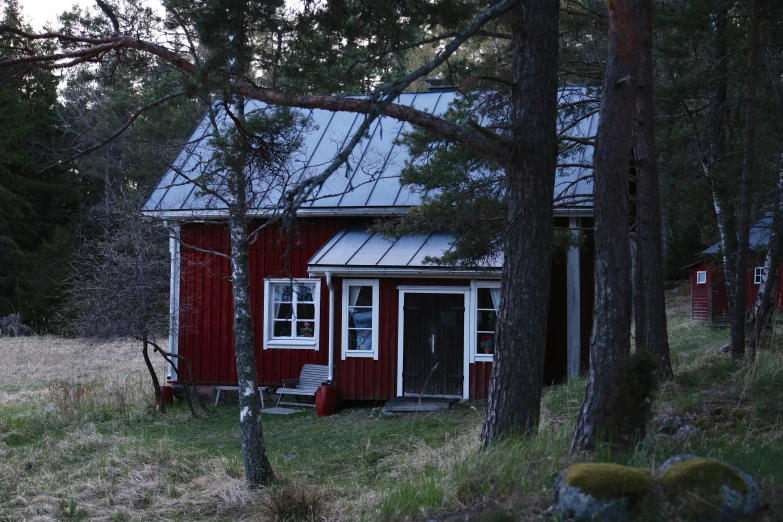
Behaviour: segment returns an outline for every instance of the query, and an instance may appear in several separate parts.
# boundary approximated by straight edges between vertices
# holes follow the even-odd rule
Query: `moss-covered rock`
[[[615,498],[628,496],[633,497],[643,496],[654,488],[650,470],[643,468],[633,468],[611,463],[577,463],[566,469],[566,485],[579,488],[583,492],[588,494],[597,499]]]
[[[741,470],[727,463],[714,459],[701,458],[690,455],[674,456],[661,466],[655,477],[667,498],[680,514],[686,517],[706,522],[720,522],[734,520],[740,517],[752,515],[758,509],[760,502],[759,490],[752,478]]]
[[[633,503],[655,488],[650,471],[646,469],[632,468],[615,464],[599,463],[579,463],[569,467],[558,478],[555,485],[554,496],[555,507],[563,519],[578,522],[600,520],[607,522],[625,520],[629,520],[629,511]]]

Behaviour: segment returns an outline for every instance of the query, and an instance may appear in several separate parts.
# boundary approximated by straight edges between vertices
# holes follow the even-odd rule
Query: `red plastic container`
[[[333,414],[336,412],[337,392],[337,388],[334,386],[319,386],[317,390],[315,398],[316,400],[316,411],[319,416],[328,416]]]
[[[161,386],[161,392],[162,400],[165,406],[171,406],[174,400],[173,387],[171,386]]]

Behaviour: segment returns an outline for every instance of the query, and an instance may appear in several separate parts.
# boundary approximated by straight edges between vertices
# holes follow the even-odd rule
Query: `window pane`
[[[480,331],[493,331],[494,333],[497,316],[496,311],[478,311],[477,330]]]
[[[297,318],[302,320],[309,319],[311,320],[315,318],[315,304],[297,304]]]
[[[355,351],[372,351],[373,348],[372,343],[372,330],[348,330],[348,350]]]
[[[373,305],[372,300],[372,295],[373,287],[369,286],[362,286],[358,288],[358,296],[355,303],[351,302],[348,304],[356,306],[367,306],[371,307]],[[349,291],[349,296],[350,294],[352,299],[355,294],[357,287],[350,287],[353,289],[353,293]]]
[[[288,319],[292,318],[292,305],[289,303],[276,303],[273,305],[274,315],[274,319]]]
[[[314,336],[314,326],[315,326],[314,322],[308,321],[297,321],[297,337],[302,337],[309,338]]]
[[[314,287],[311,285],[298,285],[297,290],[297,298],[299,302],[313,302],[313,293]]]
[[[351,328],[373,328],[372,319],[372,308],[365,308],[351,307],[348,312],[349,316],[349,322],[348,326]]]
[[[274,324],[273,337],[291,337],[291,321],[275,321]]]
[[[477,352],[479,354],[494,354],[495,335],[487,333],[478,333]]]
[[[491,292],[489,288],[478,288],[477,300],[478,308],[481,309],[494,309],[495,306],[492,300]]]
[[[281,302],[292,302],[293,287],[291,285],[287,285],[275,284],[273,288],[274,301]]]

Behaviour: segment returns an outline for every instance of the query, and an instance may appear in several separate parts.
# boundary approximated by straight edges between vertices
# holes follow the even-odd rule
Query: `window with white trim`
[[[320,279],[280,279],[278,280],[265,280],[264,304],[265,308],[265,336],[264,349],[270,348],[283,349],[318,349],[320,306]]]
[[[500,288],[499,284],[491,283],[477,283],[475,305],[474,358],[478,360],[486,359],[491,360],[494,356],[496,335],[495,333],[500,302]]]
[[[707,272],[705,271],[697,271],[696,276],[696,283],[699,284],[705,284],[706,282],[707,276]]]
[[[350,357],[371,357],[378,360],[379,319],[379,280],[345,279],[343,283],[342,330],[342,350],[343,358]]]
[[[756,285],[760,285],[765,277],[766,277],[766,271],[765,267],[761,266],[759,267],[755,267],[754,274],[754,284]]]

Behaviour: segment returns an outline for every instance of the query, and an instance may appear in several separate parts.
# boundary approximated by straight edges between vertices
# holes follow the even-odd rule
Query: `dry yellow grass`
[[[22,338],[0,338],[0,388],[35,386],[52,382],[91,382],[137,375],[146,376],[147,372],[141,352],[141,344],[134,341],[117,342],[93,347],[83,339],[69,339],[52,336],[37,336]],[[161,379],[165,376],[165,361],[158,355],[150,355]]]

